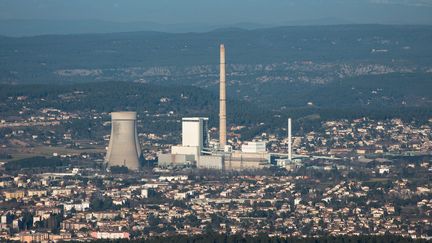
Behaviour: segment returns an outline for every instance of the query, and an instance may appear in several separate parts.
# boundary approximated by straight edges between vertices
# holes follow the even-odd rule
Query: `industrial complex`
[[[165,167],[190,166],[201,169],[228,170],[255,170],[269,167],[273,164],[282,167],[287,167],[292,166],[291,125],[291,119],[288,120],[288,154],[273,154],[266,152],[266,141],[252,141],[243,143],[240,150],[233,150],[231,146],[227,143],[227,122],[226,75],[225,48],[223,44],[220,47],[220,86],[219,109],[219,143],[210,145],[210,138],[207,117],[186,117],[182,119],[182,145],[172,146],[170,153],[162,153],[158,154],[158,167]],[[106,160],[108,166],[125,166],[133,170],[138,170],[140,166],[141,150],[139,145],[136,127],[136,112],[112,112],[112,130]]]

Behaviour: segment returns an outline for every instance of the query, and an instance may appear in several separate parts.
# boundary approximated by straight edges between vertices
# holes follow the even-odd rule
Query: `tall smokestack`
[[[292,158],[292,131],[291,118],[288,118],[288,158],[291,162]]]
[[[223,44],[221,44],[220,47],[220,111],[219,116],[220,120],[219,129],[220,138],[219,136],[220,148],[224,149],[226,145],[226,81],[225,76],[226,78],[225,65],[225,49]]]

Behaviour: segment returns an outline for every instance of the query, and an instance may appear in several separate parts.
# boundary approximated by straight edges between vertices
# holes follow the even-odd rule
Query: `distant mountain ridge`
[[[161,23],[144,21],[136,22],[115,22],[99,20],[52,20],[34,19],[30,20],[20,19],[6,19],[0,20],[0,35],[14,37],[18,37],[42,35],[86,34],[97,33],[116,33],[123,32],[150,31],[174,33],[203,32],[207,32],[218,29],[235,28],[247,29],[249,30],[253,29],[268,28],[286,25],[290,26],[323,25],[356,24],[353,22],[335,18],[322,18],[324,19],[307,20],[303,20],[284,22],[277,24],[261,24],[249,22],[242,22],[230,24],[221,24],[219,25],[200,23],[159,24]]]

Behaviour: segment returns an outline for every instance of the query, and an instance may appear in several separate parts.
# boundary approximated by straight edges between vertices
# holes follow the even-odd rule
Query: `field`
[[[28,148],[0,149],[0,153],[6,153],[11,155],[13,157],[10,159],[6,159],[3,161],[12,161],[21,159],[26,158],[38,156],[52,156],[55,152],[59,155],[69,155],[74,156],[87,153],[104,153],[106,149],[102,146],[92,148],[78,149],[74,149],[63,147],[41,146],[36,147]]]

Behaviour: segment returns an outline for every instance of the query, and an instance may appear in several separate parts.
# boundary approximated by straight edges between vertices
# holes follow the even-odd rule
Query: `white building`
[[[182,147],[199,147],[201,151],[203,148],[208,146],[209,141],[208,132],[208,118],[200,117],[193,117],[189,118],[182,118]]]
[[[129,233],[127,232],[109,232],[93,231],[95,232],[91,232],[91,237],[92,237],[96,239],[129,239]]]
[[[187,118],[182,118],[182,144],[178,146],[172,146],[170,154],[160,154],[158,157],[158,162],[159,166],[178,165],[182,165],[189,164],[198,160],[200,155],[204,148],[207,148],[209,143],[208,128],[208,118],[200,117],[191,117]]]
[[[85,211],[89,209],[90,207],[90,203],[88,202],[81,202],[83,203],[78,203],[64,204],[64,211],[69,211],[73,208],[77,211]]]
[[[253,141],[251,142],[247,142],[242,145],[241,149],[243,153],[259,153],[266,152],[266,142],[264,141]]]

